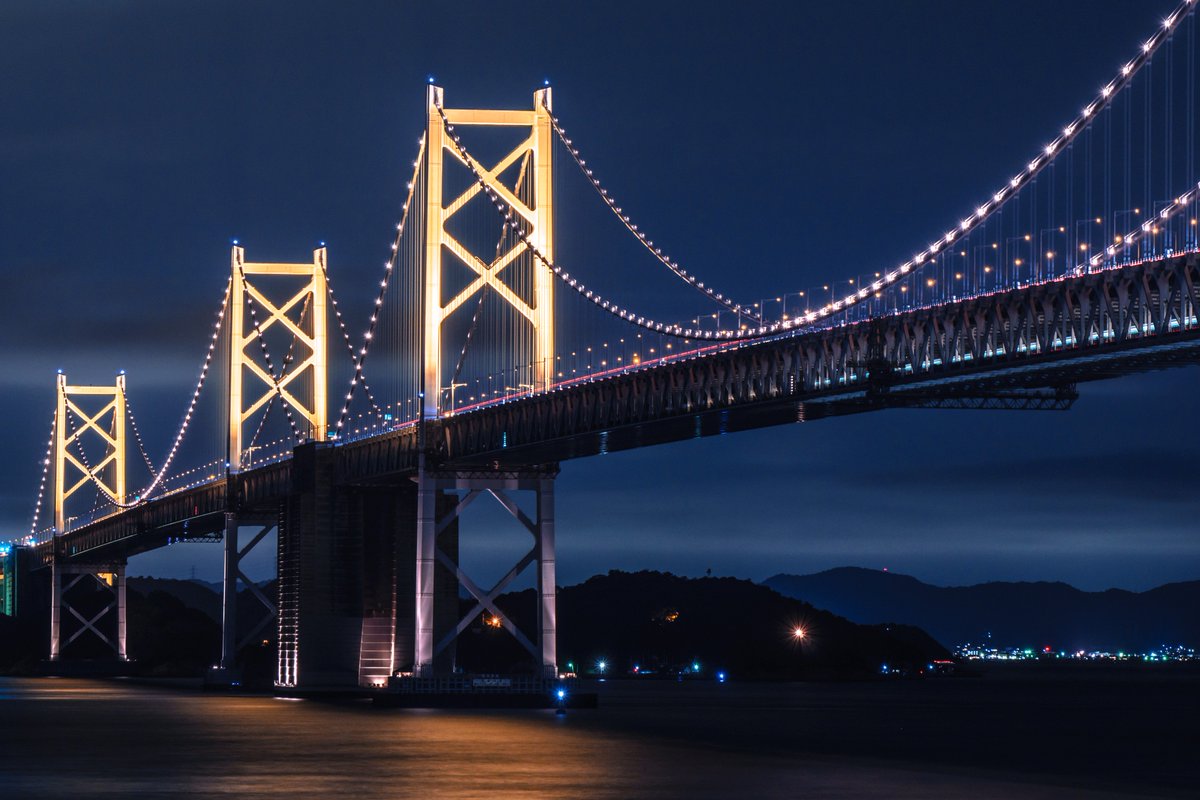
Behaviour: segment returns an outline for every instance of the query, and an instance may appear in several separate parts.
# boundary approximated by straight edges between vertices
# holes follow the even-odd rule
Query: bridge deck
[[[1069,277],[856,323],[712,349],[695,357],[647,364],[603,379],[560,386],[548,392],[487,406],[430,423],[426,430],[426,456],[441,467],[486,469],[532,466],[621,450],[849,413],[925,405],[935,400],[1004,399],[1006,391],[1050,388],[1062,393],[1073,384],[1200,362],[1200,328],[1195,310],[1200,299],[1200,263],[1195,253]],[[271,514],[294,488],[290,459],[152,500],[142,506],[93,522],[37,547],[47,564],[54,547],[65,559],[123,559],[183,538],[220,533],[226,509]],[[409,479],[417,470],[420,447],[415,425],[336,445],[335,482],[344,485],[386,484]]]

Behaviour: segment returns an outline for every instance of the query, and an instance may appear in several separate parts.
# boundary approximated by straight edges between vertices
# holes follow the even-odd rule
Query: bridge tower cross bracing
[[[235,474],[243,468],[243,435],[247,421],[276,395],[307,422],[309,439],[324,442],[327,432],[328,406],[327,383],[327,314],[326,247],[315,249],[312,263],[257,263],[244,261],[244,247],[234,246],[231,254],[229,418],[228,456],[229,470]],[[275,324],[285,327],[309,352],[292,364],[280,363],[278,376],[271,374],[269,366],[263,366],[247,349]],[[253,276],[292,276],[305,282],[282,303],[277,304],[249,279]],[[311,397],[301,400],[289,388],[292,383],[311,368]],[[246,332],[246,302],[254,303],[264,315]],[[304,317],[304,304],[308,307],[309,326],[293,319],[293,314]],[[245,384],[246,370],[256,379],[253,390]]]
[[[424,260],[422,418],[435,419],[451,407],[443,407],[443,392],[453,390],[443,384],[442,359],[442,328],[447,318],[486,286],[526,320],[533,330],[532,353],[517,355],[532,365],[531,385],[534,391],[544,390],[553,382],[555,334],[553,300],[554,276],[545,265],[535,264],[532,307],[502,280],[501,273],[533,245],[545,258],[553,260],[553,213],[551,88],[535,91],[532,110],[451,109],[443,107],[443,88],[428,86],[425,162],[427,181]],[[444,155],[462,161],[462,155],[445,132],[442,113],[449,125],[465,127],[528,127],[529,135],[490,169],[483,164],[474,165],[485,183],[529,229],[526,238],[494,258],[481,258],[447,231],[446,223],[482,190],[476,181],[449,203],[444,203]],[[442,300],[443,259],[447,251],[476,275],[469,285],[443,305]],[[501,181],[501,174],[529,154],[534,194],[532,208]]]
[[[126,488],[126,419],[125,374],[118,375],[114,386],[69,386],[65,373],[59,373],[57,379],[57,402],[55,424],[54,467],[55,501],[55,534],[60,535],[66,531],[65,503],[70,497],[92,481],[112,499],[119,503],[125,502]],[[106,454],[92,466],[70,449],[82,447],[81,438],[90,431],[98,435],[106,444]],[[111,399],[94,413],[85,410],[73,399],[80,396],[97,396]],[[68,486],[68,466],[81,476]],[[79,421],[79,428],[72,432],[68,415]],[[110,421],[108,431],[102,425],[105,417]]]

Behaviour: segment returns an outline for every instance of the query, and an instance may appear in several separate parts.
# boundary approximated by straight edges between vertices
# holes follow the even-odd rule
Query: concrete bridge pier
[[[374,484],[345,484],[339,479],[336,450],[325,444],[308,444],[295,449],[291,490],[279,518],[278,572],[279,578],[279,646],[276,685],[284,689],[382,688],[394,674],[412,669],[414,656],[414,590],[418,520],[418,487],[405,478]],[[438,597],[438,615],[433,624],[439,634],[457,621],[457,585],[452,571],[438,568],[430,588]],[[451,564],[457,564],[457,522],[451,522],[442,529],[437,543]],[[448,648],[438,655],[437,667],[447,673],[454,669],[454,648]],[[440,492],[430,501],[442,508],[452,507],[456,499]]]

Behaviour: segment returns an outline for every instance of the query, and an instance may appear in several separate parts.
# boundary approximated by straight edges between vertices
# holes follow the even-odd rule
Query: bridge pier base
[[[397,670],[411,669],[414,631],[413,580],[418,497],[415,485],[409,480],[381,484],[349,485],[336,482],[336,451],[329,445],[313,444],[296,448],[293,464],[293,487],[281,514],[278,553],[279,597],[279,643],[276,686],[304,691],[383,687]],[[438,591],[453,597],[452,578],[439,569]],[[442,537],[443,548],[456,553],[455,530],[446,529]]]
[[[430,677],[437,673],[437,659],[482,612],[488,612],[493,623],[503,627],[532,655],[541,678],[557,677],[554,499],[557,466],[548,469],[504,472],[464,471],[445,472],[421,470],[418,475],[417,538],[415,588],[415,632],[413,672],[416,677]],[[491,496],[534,537],[534,546],[488,591],[481,588],[438,543],[438,535],[457,521],[468,506],[484,493]],[[536,564],[538,606],[536,642],[532,640],[496,606],[496,599],[530,564]],[[443,615],[437,604],[436,566],[444,566],[475,601],[474,607],[449,630],[438,638],[435,628]],[[536,519],[530,519],[509,494],[516,491],[536,492],[537,502]],[[461,492],[453,504],[438,504],[439,494]]]
[[[49,657],[51,661],[58,661],[66,648],[89,632],[112,651],[120,661],[127,661],[126,566],[124,562],[90,565],[63,563],[56,557],[51,564],[51,591]],[[69,636],[63,639],[64,613],[78,621],[78,625]],[[98,601],[96,588],[111,596]],[[92,588],[92,592],[84,594],[86,588]],[[95,581],[90,587],[89,577]]]
[[[539,676],[556,676],[556,626],[554,490],[557,466],[505,471],[419,470],[415,478],[376,483],[339,483],[337,452],[326,444],[312,444],[295,449],[291,491],[280,512],[278,546],[279,604],[279,641],[276,687],[302,691],[385,687],[394,676],[447,676],[456,670],[458,636],[485,611],[488,623],[505,628],[530,654]],[[535,539],[532,547],[491,590],[481,589],[459,565],[459,521],[466,508],[482,495],[491,495]],[[538,609],[522,626],[531,630],[528,634],[497,607],[497,599],[529,566],[536,566]],[[233,586],[234,555],[240,553],[232,529],[226,540],[228,586]],[[513,498],[517,492],[535,492],[536,511],[525,512]],[[459,588],[474,598],[474,608],[463,618]]]

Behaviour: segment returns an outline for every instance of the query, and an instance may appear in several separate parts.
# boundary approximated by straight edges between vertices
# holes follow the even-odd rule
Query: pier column
[[[278,616],[278,607],[241,569],[241,563],[254,548],[273,530],[278,530],[279,520],[265,515],[249,516],[233,512],[226,512],[223,539],[224,560],[222,594],[222,642],[220,664],[208,677],[212,682],[220,684],[238,683],[237,661],[239,652]],[[264,610],[256,625],[239,638],[239,604],[238,581],[258,600]],[[243,547],[240,538],[240,527],[244,525],[259,527],[257,531]]]
[[[127,644],[127,614],[126,591],[126,564],[119,564],[114,575],[114,587],[116,592],[117,614],[117,650],[118,658],[123,661],[128,661]]]
[[[61,649],[61,617],[62,595],[62,572],[56,557],[51,564],[51,595],[50,618],[50,636],[49,659],[54,662],[60,657]]]
[[[556,641],[556,574],[555,551],[554,491],[555,478],[541,478],[538,490],[537,525],[537,565],[539,609],[539,623],[538,632],[543,678],[557,678]]]
[[[415,581],[415,629],[414,674],[421,676],[432,671],[434,651],[435,576],[437,527],[437,489],[435,481],[423,468],[418,475],[416,564]]]
[[[234,669],[236,659],[237,631],[237,586],[239,561],[238,554],[239,543],[237,517],[232,513],[226,513],[223,544],[224,556],[222,605],[222,641],[220,669],[227,671]]]

